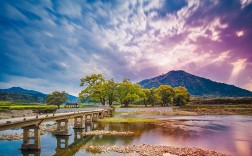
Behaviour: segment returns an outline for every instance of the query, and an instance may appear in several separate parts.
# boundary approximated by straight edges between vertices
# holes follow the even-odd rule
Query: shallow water
[[[138,135],[134,136],[121,137],[101,136],[82,138],[78,135],[74,135],[80,132],[74,131],[72,127],[68,127],[72,135],[68,137],[55,137],[51,132],[41,136],[41,150],[40,155],[46,156],[51,155],[94,155],[82,149],[84,145],[117,145],[144,144],[163,145],[183,147],[197,147],[205,149],[213,150],[227,154],[238,156],[248,156],[252,155],[252,117],[244,116],[144,116],[150,118],[158,118],[163,120],[172,121],[173,125],[172,127],[162,127],[151,124],[138,123],[124,124],[95,124],[93,128],[101,130],[132,131],[133,131]],[[21,151],[17,149],[21,148],[22,140],[16,140],[12,141],[0,141],[0,155],[22,155]],[[0,134],[15,133],[20,133],[22,130],[10,130],[1,132]],[[108,153],[106,155],[119,155],[114,153]],[[128,115],[127,117],[135,117],[137,116]],[[120,115],[120,117],[125,117],[125,116]],[[85,131],[89,131],[90,127],[89,128]],[[104,154],[95,154],[98,155],[104,155]],[[137,117],[144,117],[138,115]]]

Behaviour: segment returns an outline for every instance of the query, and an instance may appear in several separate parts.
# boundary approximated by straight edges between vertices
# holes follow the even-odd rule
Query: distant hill
[[[72,102],[70,103],[77,102],[78,101],[78,97],[68,94],[67,95],[68,98],[67,102]]]
[[[173,87],[183,86],[187,88],[190,94],[194,96],[210,96],[231,97],[239,97],[252,96],[252,92],[235,86],[234,85],[230,85],[223,83],[215,82],[211,80],[202,77],[196,76],[181,70],[177,70],[179,71],[171,71],[167,73],[150,79],[146,79],[137,83],[140,85],[144,88],[152,88],[152,87],[156,88],[160,86],[161,85],[170,85]]]
[[[34,102],[38,103],[38,102],[42,103],[46,101],[46,96],[48,95],[37,91],[24,89],[20,87],[10,87],[12,88],[4,89],[0,89],[0,100],[4,100],[4,101],[8,100],[12,101],[27,102]],[[68,101],[69,102],[76,102],[78,101],[78,97],[68,94],[67,93]]]
[[[31,94],[16,93],[14,92],[1,92],[0,90],[0,101],[10,101],[17,102],[32,103],[44,103],[45,101],[45,97],[42,97]]]
[[[4,89],[0,89],[1,92],[14,93],[15,93],[30,94],[41,97],[45,97],[47,95],[37,91],[24,89],[20,87],[10,87],[12,88]]]

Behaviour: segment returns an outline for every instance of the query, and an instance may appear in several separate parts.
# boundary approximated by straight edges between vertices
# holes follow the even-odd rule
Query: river
[[[51,132],[41,136],[41,151],[36,154],[43,156],[54,155],[77,155],[75,156],[84,155],[93,155],[93,153],[86,152],[83,148],[84,145],[135,145],[142,144],[163,145],[181,147],[198,147],[203,149],[212,150],[226,154],[237,156],[252,156],[252,117],[248,116],[236,116],[232,115],[228,116],[173,116],[151,115],[116,115],[116,117],[125,117],[154,118],[164,120],[172,123],[172,127],[163,126],[144,123],[126,123],[104,124],[94,124],[93,129],[103,130],[132,131],[136,133],[136,136],[119,137],[111,136],[99,136],[82,138],[78,135],[74,135],[80,132],[74,131],[72,127],[69,127],[69,130],[72,135],[67,137],[55,137]],[[3,156],[30,154],[28,153],[22,153],[20,149],[23,140],[14,140],[12,141],[0,141],[0,155]],[[21,129],[17,129],[13,130],[3,131],[0,134],[17,133],[21,133]],[[118,155],[117,153],[95,154],[95,155]],[[89,126],[86,130],[87,131],[91,130]]]

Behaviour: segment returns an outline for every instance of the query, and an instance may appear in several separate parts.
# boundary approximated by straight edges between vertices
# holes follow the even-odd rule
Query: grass
[[[186,111],[180,110],[176,110],[173,112],[169,112],[153,111],[144,111],[128,112],[118,112],[119,116],[121,114],[132,114],[137,115],[141,114],[148,115],[160,115],[175,116],[187,116],[198,115],[197,113],[193,112]]]
[[[34,105],[43,105],[45,104],[37,103],[31,103],[19,102],[5,101],[0,101],[0,106],[13,106],[17,105],[21,106]]]
[[[13,109],[17,110],[28,109],[55,109],[58,108],[54,106],[42,105],[37,106],[33,105],[24,106],[22,105],[18,106],[20,105],[17,105],[13,106],[0,106],[0,109],[9,109],[13,110]]]
[[[144,123],[157,122],[161,121],[156,119],[138,118],[102,118],[104,119],[99,119],[100,122],[113,123],[135,123],[139,122]]]
[[[11,110],[16,109],[14,110],[30,109],[44,109],[42,110],[51,109],[57,109],[57,106],[43,104],[37,103],[26,103],[18,102],[4,101],[0,101],[0,109],[4,110],[8,109]]]

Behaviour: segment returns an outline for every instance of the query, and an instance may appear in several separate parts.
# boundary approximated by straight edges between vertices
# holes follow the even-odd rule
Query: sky
[[[172,70],[183,70],[192,74],[244,88],[252,91],[252,0],[142,0],[103,0],[99,1],[83,0],[24,0],[20,1],[0,0],[0,88],[7,88],[16,86],[48,93],[57,90],[62,91],[64,90],[71,94],[76,95],[81,91],[80,78],[95,73],[101,73],[108,79],[114,78],[117,82],[126,77],[135,83],[144,79],[154,77]]]

